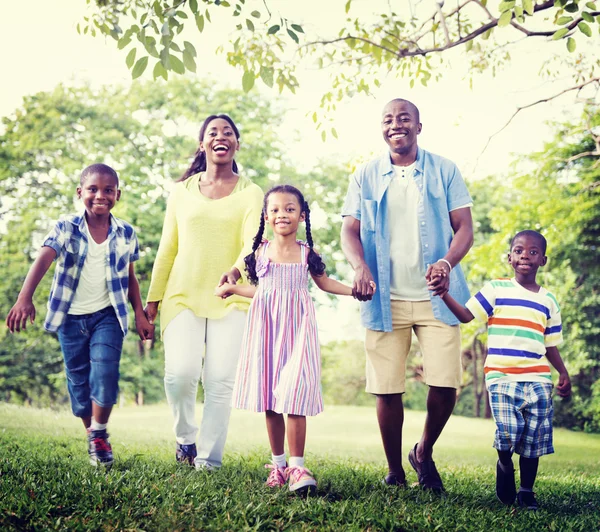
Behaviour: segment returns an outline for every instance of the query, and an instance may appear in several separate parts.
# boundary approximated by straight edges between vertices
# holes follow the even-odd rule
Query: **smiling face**
[[[87,215],[93,217],[103,217],[108,215],[115,204],[120,198],[121,192],[118,187],[118,181],[114,176],[110,174],[94,172],[89,174],[85,177],[81,186],[77,187],[77,195],[83,202]]]
[[[546,264],[547,259],[543,245],[539,238],[534,235],[528,234],[523,234],[515,237],[512,243],[511,251],[508,255],[508,260],[515,272],[517,276],[525,277],[534,279],[538,269]]]
[[[226,164],[231,164],[236,152],[239,148],[239,142],[233,128],[227,120],[220,118],[215,118],[208,123],[202,139],[200,142],[200,149],[206,153],[206,157],[207,163],[211,163],[219,165]]]
[[[283,236],[297,232],[298,226],[305,218],[305,214],[301,208],[299,201],[296,195],[291,193],[278,192],[274,192],[268,195],[266,209],[265,220],[272,228],[274,233]]]
[[[417,137],[423,128],[419,120],[419,113],[417,108],[410,102],[403,100],[393,100],[384,107],[382,121],[382,131],[383,137],[390,149],[393,164],[410,164],[416,159],[417,149]]]

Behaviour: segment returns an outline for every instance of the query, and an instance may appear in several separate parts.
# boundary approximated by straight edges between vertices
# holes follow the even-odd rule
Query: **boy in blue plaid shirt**
[[[140,258],[137,239],[132,226],[109,213],[120,197],[118,174],[110,167],[103,164],[94,164],[83,170],[77,192],[85,207],[84,214],[62,216],[45,239],[39,255],[31,267],[15,304],[7,316],[6,323],[12,333],[25,329],[27,321],[34,322],[36,311],[32,300],[35,290],[53,262],[57,260],[44,326],[46,330],[57,333],[64,358],[73,415],[81,418],[87,431],[89,459],[92,464],[110,467],[113,462],[113,455],[106,428],[112,408],[117,399],[120,359],[123,341],[128,325],[128,299],[134,309],[137,332],[142,340],[153,338],[154,326],[149,323],[144,313],[139,287],[132,263]]]

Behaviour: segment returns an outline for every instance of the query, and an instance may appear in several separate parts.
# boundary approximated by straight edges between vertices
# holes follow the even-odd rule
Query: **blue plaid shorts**
[[[503,382],[489,385],[489,394],[491,410],[497,427],[493,447],[500,451],[511,451],[527,458],[535,458],[554,452],[552,426],[553,410],[551,394],[553,387],[552,383],[530,382]]]

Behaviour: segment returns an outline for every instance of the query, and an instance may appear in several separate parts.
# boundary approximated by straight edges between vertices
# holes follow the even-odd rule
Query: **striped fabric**
[[[538,293],[531,292],[520,285],[514,279],[496,279],[486,284],[483,289],[470,299],[466,305],[478,321],[488,322],[488,352],[484,369],[487,387],[492,383],[507,382],[552,382],[550,368],[545,355],[547,347],[558,346],[562,341],[562,326],[559,306],[554,296],[541,286]]]
[[[244,335],[233,395],[233,407],[259,412],[270,410],[280,413],[314,416],[324,410],[320,382],[320,353],[314,304],[308,290],[308,268],[306,263],[307,247],[302,243],[302,262],[289,264],[272,263],[265,257],[267,242],[257,260],[258,289],[251,303]]]
[[[43,245],[55,249],[57,262],[48,303],[48,310],[44,325],[46,330],[56,332],[65,320],[74,297],[85,260],[88,247],[84,214],[63,216],[56,224],[53,230],[46,236]],[[109,229],[106,268],[106,278],[109,297],[118,319],[124,335],[127,334],[128,314],[129,264],[139,259],[139,249],[136,234],[131,225],[110,214],[111,225]]]

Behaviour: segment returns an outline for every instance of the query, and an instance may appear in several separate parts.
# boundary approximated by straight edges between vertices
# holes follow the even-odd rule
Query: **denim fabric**
[[[113,307],[108,307],[92,314],[78,315],[68,315],[58,331],[58,335],[65,363],[69,392],[73,414],[78,417],[89,417],[92,413],[92,401],[102,407],[112,406],[116,403],[118,391],[119,366],[124,335]]]
[[[392,332],[390,285],[390,235],[387,212],[388,206],[386,192],[394,174],[389,151],[379,158],[371,161],[360,168],[352,175],[341,216],[352,216],[361,222],[360,234],[365,260],[377,284],[377,290],[372,300],[361,304],[361,316],[364,327],[372,330]],[[418,217],[423,258],[426,267],[444,257],[448,250],[453,237],[449,212],[473,202],[457,166],[449,160],[419,148],[413,177],[423,197],[418,207]],[[469,291],[460,265],[456,265],[450,273],[450,294],[464,306],[469,297]],[[460,323],[439,297],[430,297],[435,318],[449,325]]]

